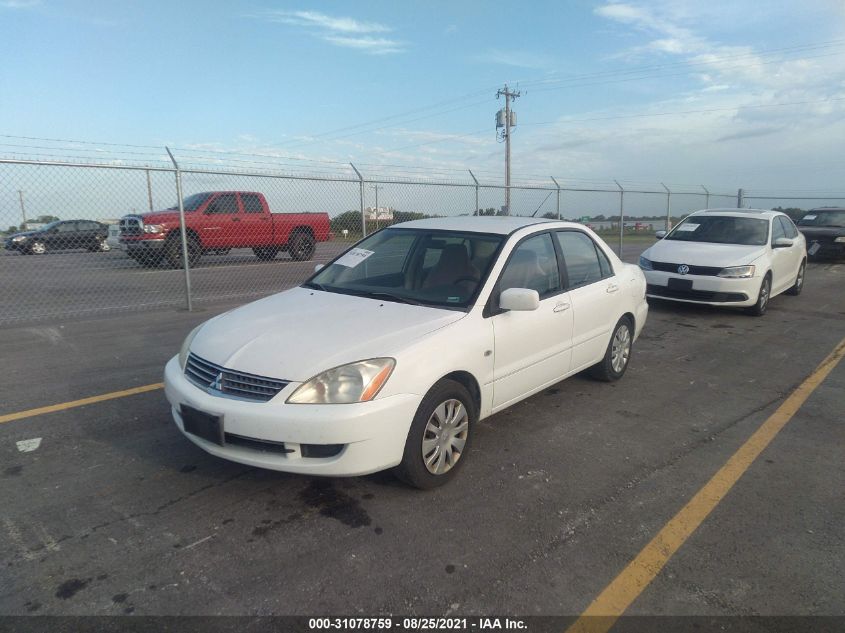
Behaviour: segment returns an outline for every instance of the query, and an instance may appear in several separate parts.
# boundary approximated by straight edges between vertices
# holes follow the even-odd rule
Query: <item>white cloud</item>
[[[331,16],[320,12],[303,10],[291,11],[276,10],[259,13],[253,16],[277,23],[301,27],[312,32],[322,40],[339,47],[349,48],[373,55],[382,55],[399,53],[405,50],[404,42],[383,37],[373,37],[373,35],[391,32],[391,28],[381,23],[361,21],[350,17]]]
[[[25,9],[32,8],[41,4],[41,0],[2,0],[0,3],[0,7],[7,9]]]
[[[553,61],[549,56],[529,51],[521,50],[489,49],[486,53],[474,56],[473,61],[490,64],[532,69],[543,69],[553,66]]]

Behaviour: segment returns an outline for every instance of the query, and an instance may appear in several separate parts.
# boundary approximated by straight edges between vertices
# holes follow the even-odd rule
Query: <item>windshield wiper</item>
[[[302,287],[320,290],[326,292],[330,291],[323,285],[316,282],[311,281],[311,282],[302,283]]]
[[[374,292],[366,291],[361,293],[362,296],[373,298],[380,298],[401,303],[403,303],[420,306],[429,306],[429,304],[412,299],[408,297],[400,296],[385,292]]]

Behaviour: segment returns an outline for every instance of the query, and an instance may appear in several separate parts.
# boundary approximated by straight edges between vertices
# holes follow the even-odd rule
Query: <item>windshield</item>
[[[194,211],[200,207],[213,194],[209,192],[197,193],[183,199],[183,207],[185,212]],[[178,205],[171,207],[168,210],[178,209]]]
[[[677,225],[665,239],[683,241],[746,245],[766,245],[768,238],[768,221],[764,219],[729,216],[713,216],[697,215],[686,218],[681,224]]]
[[[447,231],[391,228],[383,230],[365,239],[312,277],[304,286],[327,291],[365,296],[377,299],[424,305],[459,308],[468,306],[488,273],[504,237],[496,235]]]
[[[799,226],[822,226],[845,227],[845,209],[839,209],[835,210],[811,210],[797,222]]]
[[[53,221],[35,230],[42,231],[47,231],[57,226],[62,222],[60,221]]]

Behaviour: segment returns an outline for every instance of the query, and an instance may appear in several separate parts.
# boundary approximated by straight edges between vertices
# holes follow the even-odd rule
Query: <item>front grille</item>
[[[136,216],[126,216],[120,219],[119,223],[120,235],[138,235],[143,233],[143,222],[141,218]]]
[[[289,384],[289,381],[280,380],[227,369],[201,358],[191,352],[188,357],[185,369],[185,377],[199,387],[215,395],[225,395],[250,400],[265,402],[270,400]]]
[[[647,294],[657,297],[680,299],[718,303],[725,303],[745,301],[749,299],[745,293],[727,292],[721,292],[698,290],[693,290],[671,289],[665,286],[647,284]]]
[[[689,269],[688,274],[706,276],[717,276],[722,269],[721,267],[712,267],[688,265]],[[653,261],[652,266],[654,270],[666,272],[678,273],[678,269],[682,264],[677,263],[657,262]]]

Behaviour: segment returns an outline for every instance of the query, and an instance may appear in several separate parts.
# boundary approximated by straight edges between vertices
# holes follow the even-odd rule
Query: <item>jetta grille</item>
[[[685,274],[708,276],[717,276],[722,269],[721,267],[713,267],[692,265],[688,265],[688,272]],[[652,261],[652,265],[654,270],[677,273],[681,263],[673,263]]]
[[[199,387],[214,395],[222,395],[251,400],[265,402],[271,399],[290,383],[287,381],[250,374],[227,369],[206,360],[190,352],[185,369],[185,377]]]

